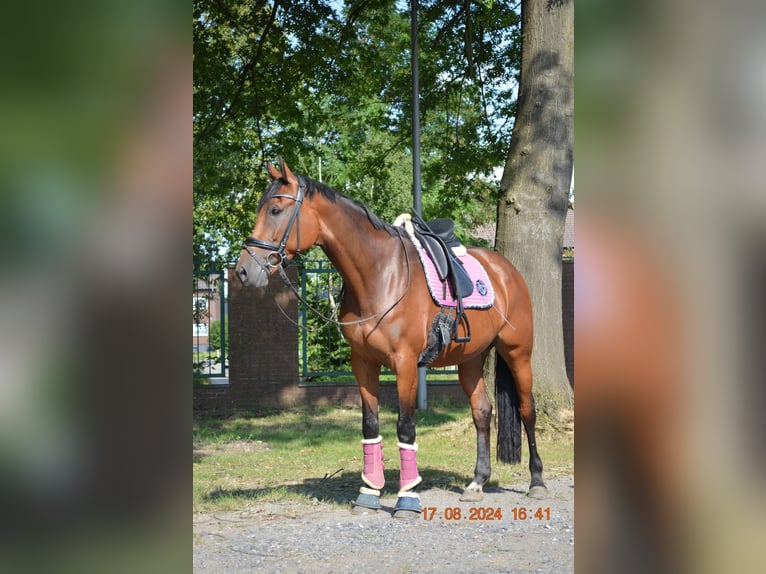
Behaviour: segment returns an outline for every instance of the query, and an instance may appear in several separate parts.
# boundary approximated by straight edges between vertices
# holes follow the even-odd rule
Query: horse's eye
[[[282,213],[282,209],[278,207],[275,206],[270,209],[270,214],[273,216],[277,216],[281,214]]]

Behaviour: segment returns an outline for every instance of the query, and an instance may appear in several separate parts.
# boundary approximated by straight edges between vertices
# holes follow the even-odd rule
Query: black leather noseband
[[[265,258],[266,264],[270,267],[277,267],[286,263],[286,244],[293,227],[298,221],[297,234],[297,242],[296,257],[300,255],[300,229],[299,216],[305,193],[305,184],[302,177],[298,176],[299,185],[297,195],[283,194],[275,194],[271,198],[286,198],[294,200],[295,204],[279,244],[271,243],[251,236],[244,239],[243,249],[249,253],[258,262],[257,256],[247,247],[251,246],[270,251]]]

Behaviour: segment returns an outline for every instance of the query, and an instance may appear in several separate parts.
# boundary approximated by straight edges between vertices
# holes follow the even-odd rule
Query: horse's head
[[[313,245],[317,238],[319,226],[316,217],[310,207],[303,207],[306,196],[306,181],[300,176],[295,175],[280,157],[279,162],[279,170],[267,161],[266,167],[271,181],[259,203],[257,219],[250,237],[245,239],[242,252],[234,271],[244,285],[261,288],[266,287],[269,275],[273,273],[288,260],[293,258]]]

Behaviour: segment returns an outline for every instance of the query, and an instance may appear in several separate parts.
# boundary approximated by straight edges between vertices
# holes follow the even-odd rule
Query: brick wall
[[[277,306],[277,300],[287,315],[297,320],[299,303],[278,277],[272,280],[269,291],[261,292],[244,288],[230,269],[229,280],[229,344],[230,348],[229,385],[199,387],[194,390],[194,410],[225,413],[235,410],[248,410],[260,407],[282,407],[331,404],[336,405],[361,405],[357,386],[321,386],[303,387],[299,385],[298,326],[289,321]],[[564,263],[562,277],[563,325],[567,373],[573,385],[574,378],[574,326],[573,317],[574,263]],[[459,385],[428,384],[429,400],[451,399],[457,401],[467,401]],[[397,405],[395,386],[381,387],[381,405]],[[297,270],[290,267],[288,274],[294,283],[298,283]]]
[[[227,414],[232,410],[233,406],[229,397],[229,389],[228,385],[206,385],[202,386],[195,386],[193,394],[193,408],[195,412],[199,412],[203,411],[208,414]]]
[[[230,343],[229,393],[233,404],[242,409],[283,403],[282,394],[290,395],[290,390],[298,383],[298,327],[287,319],[284,314],[297,320],[299,302],[278,276],[271,279],[269,289],[264,291],[244,288],[231,269],[229,279],[229,331]],[[294,284],[298,284],[297,268],[293,267],[288,270],[288,275]],[[290,403],[289,396],[285,396],[285,402]]]

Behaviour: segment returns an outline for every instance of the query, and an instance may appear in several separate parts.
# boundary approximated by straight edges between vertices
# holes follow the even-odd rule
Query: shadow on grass
[[[322,502],[345,505],[356,499],[359,489],[363,485],[358,472],[344,471],[329,477],[304,479],[301,484],[286,484],[269,487],[246,489],[237,488],[229,489],[219,488],[204,496],[204,500],[214,502],[222,499],[249,501],[272,501],[307,499],[316,499]],[[459,496],[473,477],[464,473],[420,468],[423,481],[418,490],[437,488],[452,492]],[[398,489],[399,469],[385,471],[386,485],[382,491],[384,497],[395,495]],[[490,486],[486,491],[499,490]]]

